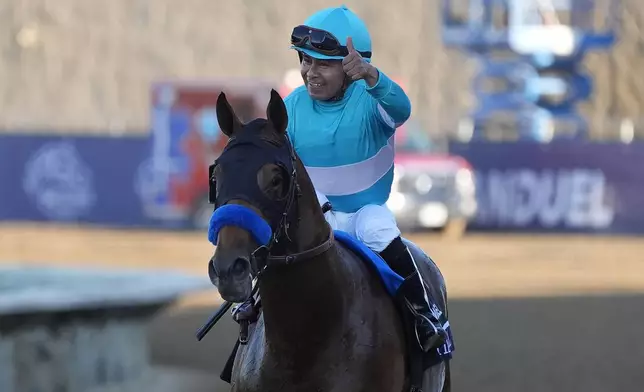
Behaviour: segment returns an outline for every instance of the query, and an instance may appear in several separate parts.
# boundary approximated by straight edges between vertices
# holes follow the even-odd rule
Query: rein
[[[251,258],[260,265],[263,265],[262,269],[258,272],[258,276],[264,272],[268,268],[281,265],[291,265],[301,261],[313,258],[322,254],[329,250],[333,244],[334,238],[333,231],[329,230],[329,236],[323,243],[305,251],[293,254],[279,255],[270,255],[270,248],[266,246],[261,246],[252,253]]]
[[[269,246],[261,246],[254,251],[251,256],[254,261],[263,263],[263,267],[258,273],[258,277],[268,268],[272,266],[283,265],[290,265],[302,261],[313,258],[322,254],[329,250],[333,246],[334,237],[333,230],[329,230],[329,237],[323,243],[308,250],[298,253],[280,256],[270,255]],[[198,341],[202,340],[232,306],[232,302],[225,301],[219,308],[196,333],[196,337]],[[259,287],[258,281],[254,285],[249,298],[253,297],[257,294]]]

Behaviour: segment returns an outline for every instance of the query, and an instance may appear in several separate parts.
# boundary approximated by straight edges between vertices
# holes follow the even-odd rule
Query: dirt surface
[[[540,235],[468,235],[460,240],[449,240],[436,235],[412,234],[407,237],[425,250],[439,265],[447,281],[450,297],[509,297],[566,295],[605,292],[644,292],[644,239],[639,237],[628,238],[575,236],[563,237]],[[190,274],[203,275],[214,248],[206,239],[205,234],[179,232],[120,231],[91,228],[22,225],[0,226],[0,262],[28,264],[67,265],[141,269],[146,268],[175,269]]]
[[[499,391],[503,392],[560,391],[644,391],[644,342],[641,338],[644,324],[644,238],[573,236],[561,237],[541,235],[468,235],[460,240],[447,240],[437,236],[415,234],[408,236],[436,260],[445,275],[450,298],[450,311],[457,349],[454,362],[455,391]],[[186,233],[102,230],[95,228],[56,227],[39,225],[0,225],[0,262],[8,264],[29,264],[66,265],[142,269],[175,269],[184,273],[202,275],[206,273],[206,263],[213,249],[202,234]],[[188,298],[158,317],[151,326],[152,354],[155,362],[167,366],[182,367],[198,372],[184,391],[227,391],[227,386],[216,379],[235,338],[236,326],[228,318],[200,343],[194,341],[193,333],[214,309],[219,300],[215,291]]]

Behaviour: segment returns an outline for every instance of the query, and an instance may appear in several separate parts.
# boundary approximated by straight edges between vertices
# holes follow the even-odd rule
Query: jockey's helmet
[[[344,6],[327,8],[319,11],[307,18],[303,24],[294,29],[291,39],[292,44],[291,48],[317,59],[333,59],[340,60],[345,57],[341,54],[330,54],[330,52],[322,50],[323,46],[332,48],[335,40],[346,51],[347,38],[351,37],[355,49],[364,57],[366,61],[370,61],[372,46],[370,34],[365,23],[353,12]],[[307,33],[306,28],[304,33],[300,32],[298,37],[298,28],[309,27],[308,33],[315,31],[318,33],[318,38],[311,35],[304,37],[305,45],[297,45],[296,40],[303,38],[302,35]],[[330,42],[322,42],[322,45],[312,45],[311,41],[316,39],[320,40],[319,35],[320,32],[326,32],[330,33]]]

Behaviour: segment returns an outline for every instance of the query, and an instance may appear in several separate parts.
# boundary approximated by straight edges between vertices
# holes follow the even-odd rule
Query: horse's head
[[[285,134],[288,120],[285,104],[279,94],[273,90],[267,109],[267,118],[254,120],[243,125],[222,92],[218,98],[216,110],[221,131],[230,138],[227,146],[211,168],[211,200],[215,205],[215,211],[211,220],[209,239],[218,245],[209,265],[209,274],[212,281],[218,288],[223,299],[233,302],[241,302],[250,296],[253,277],[257,275],[262,267],[257,262],[259,253],[265,254],[285,233],[292,218],[298,185],[295,176],[295,154]]]

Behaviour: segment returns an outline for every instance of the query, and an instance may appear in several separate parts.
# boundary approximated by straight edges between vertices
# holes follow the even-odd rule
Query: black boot
[[[390,245],[380,253],[381,256],[396,273],[406,279],[401,288],[403,294],[414,309],[416,313],[416,327],[419,343],[425,352],[438,348],[444,344],[447,335],[440,322],[433,314],[425,297],[425,289],[422,282],[411,255],[399,236],[390,243]]]

